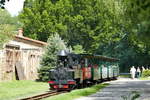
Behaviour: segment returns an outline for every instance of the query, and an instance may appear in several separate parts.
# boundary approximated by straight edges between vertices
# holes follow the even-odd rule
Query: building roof
[[[15,40],[21,42],[23,42],[29,44],[35,45],[41,47],[46,46],[48,44],[45,42],[41,42],[43,41],[36,40],[23,36],[16,35],[14,39]]]

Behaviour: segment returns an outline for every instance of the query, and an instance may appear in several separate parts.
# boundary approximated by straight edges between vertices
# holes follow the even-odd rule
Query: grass
[[[125,78],[131,78],[131,75],[121,75],[118,77]],[[150,77],[141,77],[139,78],[136,79],[145,80],[150,80]]]
[[[83,89],[79,89],[71,91],[71,92],[58,95],[54,96],[44,99],[45,100],[72,100],[76,98],[82,97],[83,96],[87,96],[91,94],[95,93],[101,89],[109,85],[110,84],[104,83],[96,85],[95,85],[91,87]]]
[[[150,78],[146,77],[142,77],[138,79],[142,80],[150,80]]]
[[[48,84],[46,83],[38,82],[23,80],[21,81],[16,81],[4,82],[0,82],[0,100],[15,100],[21,97],[31,96],[32,95],[47,91],[48,89]]]
[[[130,91],[132,92],[126,95],[122,96],[121,96],[123,100],[136,100],[140,97],[140,93],[136,91]]]
[[[119,77],[124,78],[131,78],[131,75],[129,74],[125,75],[119,75]]]

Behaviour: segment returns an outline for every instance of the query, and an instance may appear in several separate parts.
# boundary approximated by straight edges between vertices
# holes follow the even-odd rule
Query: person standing
[[[139,67],[137,69],[137,78],[140,78],[141,75],[141,71]]]
[[[130,70],[131,78],[134,79],[135,77],[136,70],[134,66],[132,66]]]
[[[142,67],[142,71],[145,71],[145,69],[143,65]]]

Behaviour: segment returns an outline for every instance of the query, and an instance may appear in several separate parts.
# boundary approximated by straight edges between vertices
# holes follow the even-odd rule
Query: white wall
[[[20,47],[20,49],[38,49],[42,50],[42,48],[40,47],[29,44],[17,41],[13,40],[12,40],[7,43],[10,44],[21,46]]]

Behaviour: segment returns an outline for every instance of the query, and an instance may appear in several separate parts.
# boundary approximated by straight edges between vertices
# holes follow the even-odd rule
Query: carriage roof
[[[80,54],[70,53],[64,50],[60,50],[62,51],[58,52],[58,56],[68,56],[79,59],[85,58],[98,60],[107,61],[113,62],[118,61],[120,60],[115,58],[109,57],[108,57],[100,55],[84,54]]]
[[[75,58],[79,58],[82,59],[83,58],[94,59],[106,61],[110,61],[113,62],[118,61],[120,60],[115,58],[109,57],[108,57],[100,55],[96,55],[84,54],[76,54],[70,53],[69,55]]]

